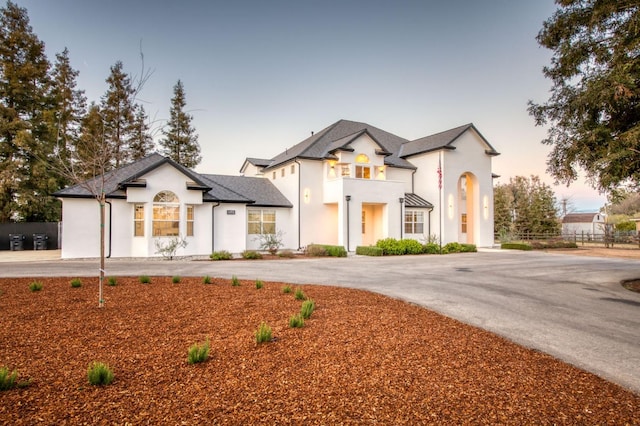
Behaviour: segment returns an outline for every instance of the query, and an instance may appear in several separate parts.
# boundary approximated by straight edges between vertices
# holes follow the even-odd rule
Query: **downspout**
[[[428,210],[428,233],[429,239],[431,236],[431,214],[433,210],[433,208],[432,208]]]
[[[112,247],[112,203],[109,201],[107,201],[105,199],[105,203],[109,205],[109,235],[108,239],[109,245],[108,253],[106,257],[106,258],[110,258],[111,257]]]
[[[350,244],[350,236],[349,221],[350,223],[349,207],[351,196],[346,194],[345,198],[346,202],[346,211],[347,215],[346,220],[347,218],[347,229],[346,227],[347,233],[347,252],[349,252]]]
[[[403,237],[403,227],[404,223],[403,216],[403,210],[404,198],[400,197],[399,199],[400,207],[400,238],[402,241]]]
[[[211,235],[212,239],[211,246],[211,253],[215,252],[215,213],[214,211],[215,207],[219,206],[221,202],[215,202],[217,203],[212,205],[212,231]]]
[[[414,177],[417,170],[418,169],[414,169],[412,172],[411,181],[411,192],[414,193],[415,193],[414,186]]]
[[[297,200],[298,208],[298,221],[297,219],[298,227],[298,251],[301,247],[301,190],[302,192],[301,183],[301,166],[300,162],[296,159],[294,159],[294,163],[298,165],[298,201]]]

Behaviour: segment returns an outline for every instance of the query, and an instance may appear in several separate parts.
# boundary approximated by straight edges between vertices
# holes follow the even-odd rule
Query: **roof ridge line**
[[[323,135],[318,136],[316,140],[312,143],[308,145],[305,149],[300,152],[296,157],[300,157],[304,154],[321,139],[331,130],[337,126],[340,122],[344,121],[344,119],[341,119],[336,122],[322,130],[320,131],[325,133],[321,134]]]

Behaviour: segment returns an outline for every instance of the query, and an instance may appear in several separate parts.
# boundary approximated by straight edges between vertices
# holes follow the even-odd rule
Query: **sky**
[[[365,122],[409,140],[413,140],[471,122],[501,155],[493,158],[493,172],[500,176],[495,183],[508,183],[511,177],[537,175],[554,189],[557,199],[566,198],[574,211],[597,211],[606,201],[582,179],[568,186],[556,186],[546,172],[546,160],[550,147],[542,144],[547,129],[536,126],[527,111],[527,100],[542,103],[548,99],[551,84],[542,74],[542,68],[550,62],[551,52],[539,46],[534,38],[557,7],[552,0],[453,0],[391,1],[369,0],[228,1],[186,0],[178,1],[124,0],[14,0],[16,4],[27,9],[33,31],[45,45],[47,55],[52,63],[56,54],[68,47],[71,64],[79,73],[78,88],[84,90],[89,102],[99,102],[107,89],[106,79],[116,61],[123,61],[125,71],[136,79],[149,74],[139,96],[159,139],[161,126],[167,122],[174,85],[181,79],[186,95],[186,110],[192,117],[203,157],[197,172],[237,175],[246,157],[270,158],[341,119]]]

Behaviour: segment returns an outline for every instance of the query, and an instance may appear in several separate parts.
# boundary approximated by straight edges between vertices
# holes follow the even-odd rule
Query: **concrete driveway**
[[[107,259],[107,275],[165,275],[230,277],[235,275],[242,279],[257,279],[305,284],[322,284],[365,289],[418,304],[462,321],[496,333],[525,346],[537,349],[640,393],[640,294],[626,290],[619,284],[622,279],[640,278],[640,261],[634,260],[584,257],[560,254],[495,250],[483,250],[478,253],[454,254],[443,256],[363,257],[355,256],[347,258],[262,261],[157,261]],[[3,261],[0,251],[0,276],[9,277],[28,276],[88,276],[98,274],[97,260],[70,261],[46,260]]]

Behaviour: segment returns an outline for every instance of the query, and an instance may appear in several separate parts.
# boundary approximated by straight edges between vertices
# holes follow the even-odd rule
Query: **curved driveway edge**
[[[357,288],[372,291],[420,305],[461,321],[493,332],[525,346],[539,350],[640,393],[640,294],[626,290],[619,284],[622,279],[640,278],[640,260],[585,257],[551,253],[487,250],[476,253],[453,254],[440,256],[363,257],[242,261],[196,261],[128,260],[108,259],[106,266],[107,275],[165,275],[230,277],[234,275],[241,279],[286,282],[296,284],[320,284]],[[98,260],[66,261],[0,262],[0,277],[84,276],[98,275]]]

